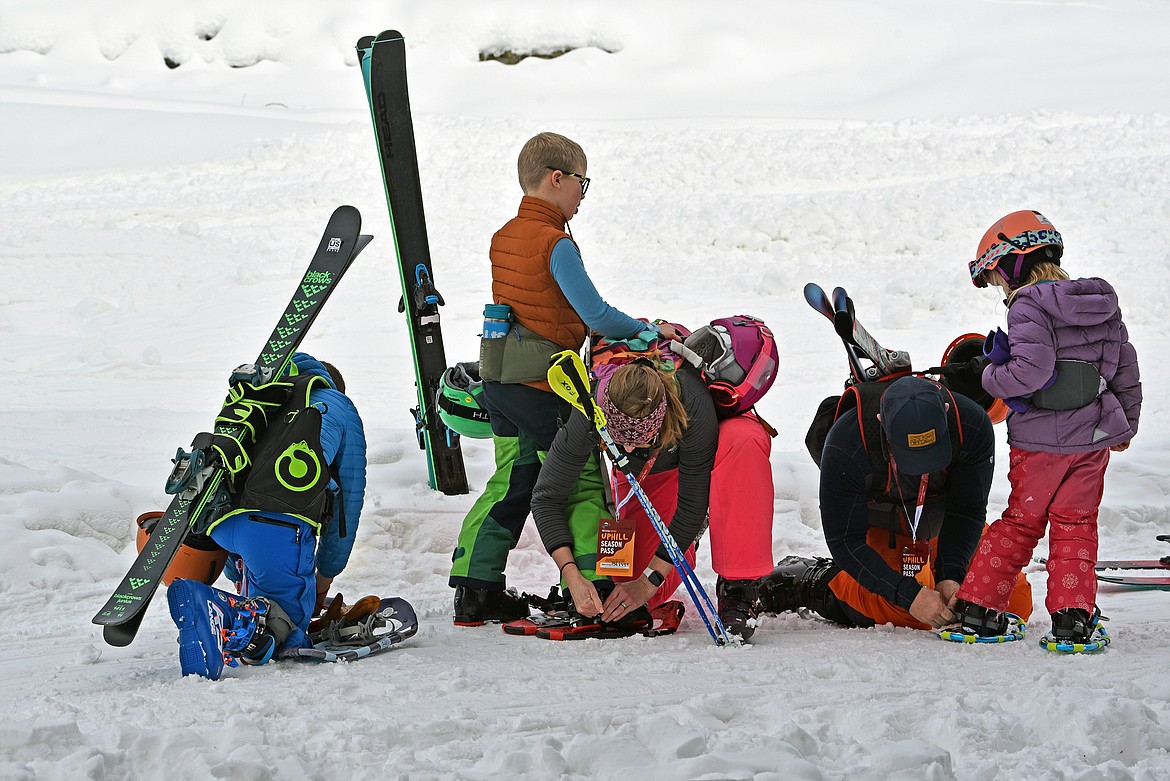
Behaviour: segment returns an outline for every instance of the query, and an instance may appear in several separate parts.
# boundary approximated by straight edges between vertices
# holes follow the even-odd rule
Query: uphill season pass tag
[[[924,541],[919,541],[911,545],[902,547],[901,555],[903,576],[915,578],[925,567],[929,558],[929,547]]]
[[[633,571],[635,526],[633,519],[616,519],[602,518],[600,522],[597,557],[595,571],[599,574],[613,576],[631,576]]]

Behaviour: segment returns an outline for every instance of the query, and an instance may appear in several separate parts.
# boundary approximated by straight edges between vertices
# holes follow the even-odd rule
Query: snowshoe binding
[[[633,611],[616,623],[606,623],[574,614],[567,624],[539,628],[533,634],[540,639],[553,640],[615,639],[635,636],[654,637],[672,634],[676,631],[685,612],[684,603],[677,601],[669,601],[649,610],[644,607]]]
[[[381,599],[371,596],[364,598],[339,612],[339,617],[328,625],[310,632],[309,639],[311,646],[288,648],[281,651],[280,657],[330,662],[349,662],[386,650],[414,635],[419,627],[413,607],[406,600],[396,597]]]
[[[525,593],[520,596],[537,611],[530,614],[526,617],[504,623],[503,630],[506,634],[519,635],[535,635],[538,630],[571,626],[572,621],[567,598],[555,585],[550,588],[547,598]]]
[[[1083,653],[1101,651],[1111,643],[1111,637],[1100,622],[1108,619],[1102,616],[1099,607],[1095,607],[1091,615],[1087,610],[1076,608],[1066,608],[1052,614],[1052,632],[1040,639],[1039,645],[1047,650],[1060,653]]]
[[[963,600],[958,600],[954,609],[958,624],[940,629],[939,634],[942,639],[954,642],[973,643],[1004,643],[1023,639],[1026,633],[1026,626],[1019,616],[1010,612],[1000,612]]]

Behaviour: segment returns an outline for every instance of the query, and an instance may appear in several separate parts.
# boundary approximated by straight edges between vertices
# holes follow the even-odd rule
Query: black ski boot
[[[746,641],[754,634],[756,621],[759,614],[760,598],[760,580],[726,580],[720,575],[716,583],[717,611],[720,619],[728,633]]]
[[[830,558],[805,558],[797,556],[788,556],[778,562],[774,571],[760,581],[761,612],[778,613],[808,609],[835,623],[849,627],[873,627],[874,620],[838,599],[829,587],[830,582],[842,571]]]
[[[1005,635],[1009,627],[1009,620],[1006,613],[1001,613],[986,607],[960,599],[956,601],[953,611],[956,619],[961,625],[962,633],[984,637],[992,637]]]
[[[839,570],[830,558],[804,558],[796,556],[788,556],[778,562],[774,571],[761,580],[760,593],[762,608],[765,612],[778,613],[806,608],[811,609],[836,620],[835,612],[825,604],[831,596],[826,585]]]
[[[455,587],[454,604],[454,624],[458,626],[482,626],[486,621],[507,622],[527,617],[529,613],[529,604],[512,589],[476,589],[461,585]]]
[[[1076,608],[1065,608],[1052,614],[1052,629],[1051,638],[1060,643],[1089,643],[1092,639],[1101,616],[1099,608],[1095,608],[1091,615],[1087,610]]]

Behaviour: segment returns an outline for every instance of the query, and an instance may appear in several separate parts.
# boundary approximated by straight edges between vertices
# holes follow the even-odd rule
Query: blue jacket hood
[[[330,374],[323,364],[312,356],[303,352],[296,352],[293,357],[288,373],[290,376],[313,375],[324,378],[329,384],[330,388],[336,389]]]

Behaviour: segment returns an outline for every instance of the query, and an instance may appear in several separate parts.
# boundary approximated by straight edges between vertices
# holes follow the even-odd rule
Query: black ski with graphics
[[[358,41],[357,50],[370,110],[395,244],[402,295],[398,311],[406,313],[419,405],[413,410],[419,447],[426,452],[429,486],[448,495],[467,494],[468,486],[458,434],[447,428],[438,415],[436,400],[441,376],[447,367],[441,331],[439,307],[445,303],[435,286],[424,213],[414,134],[408,94],[404,39],[398,31],[387,31],[375,37],[367,35]]]
[[[874,363],[883,376],[910,370],[911,364],[909,355],[904,351],[895,351],[884,348],[877,341],[861,324],[856,318],[853,301],[842,286],[834,289],[832,302],[834,310],[833,318],[835,329],[844,342],[855,346]]]
[[[196,435],[190,452],[179,449],[165,491],[175,496],[117,589],[92,620],[103,627],[103,635],[108,644],[121,647],[132,643],[149,603],[182,542],[192,530],[203,531],[216,512],[224,508],[230,500],[226,477],[228,473],[211,444],[214,435],[242,440],[246,429],[220,419],[214,424],[214,432]],[[231,383],[265,384],[281,376],[323,305],[352,261],[373,237],[360,234],[361,216],[353,206],[340,206],[334,211],[306,272],[254,364],[239,367],[232,375]]]

